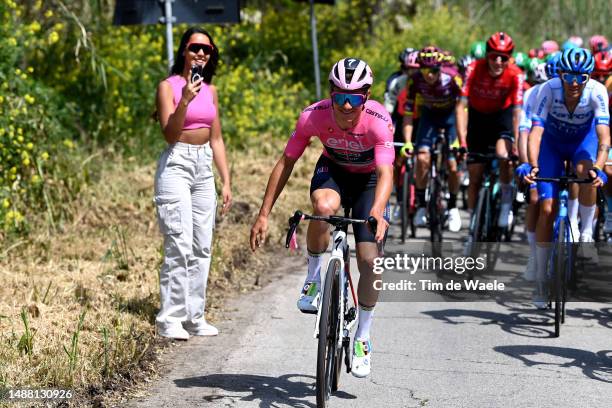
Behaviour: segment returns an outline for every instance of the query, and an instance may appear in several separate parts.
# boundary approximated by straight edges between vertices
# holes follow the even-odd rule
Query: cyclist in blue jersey
[[[610,148],[610,118],[607,93],[605,87],[599,82],[589,80],[594,67],[594,59],[589,51],[577,47],[564,50],[559,60],[559,77],[546,82],[539,90],[528,143],[528,155],[531,168],[525,180],[532,184],[535,177],[559,177],[563,174],[565,160],[571,160],[579,177],[593,179],[592,185],[584,184],[580,186],[579,199],[579,211],[582,221],[580,229],[580,242],[593,242],[593,223],[589,221],[593,219],[595,212],[596,188],[607,183],[607,176],[602,170]],[[536,233],[536,253],[538,297],[534,303],[537,307],[545,307],[546,296],[544,283],[552,233],[558,190],[558,184],[545,182],[537,182],[540,209]]]

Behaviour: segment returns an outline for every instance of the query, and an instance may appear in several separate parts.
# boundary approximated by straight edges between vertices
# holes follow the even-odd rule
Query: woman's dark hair
[[[184,53],[188,42],[191,36],[196,33],[204,34],[208,37],[213,48],[210,57],[203,70],[203,82],[209,85],[212,81],[212,78],[215,74],[219,59],[219,52],[210,33],[197,27],[191,27],[186,30],[181,39],[174,63],[171,69],[171,74],[182,75],[183,73],[185,62],[185,58]]]

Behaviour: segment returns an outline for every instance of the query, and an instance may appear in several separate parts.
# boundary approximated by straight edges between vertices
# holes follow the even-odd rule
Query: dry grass
[[[77,203],[70,204],[75,210],[75,219],[59,233],[42,233],[21,244],[0,249],[0,380],[0,386],[70,386],[79,391],[81,406],[103,401],[108,391],[125,388],[148,379],[156,370],[157,355],[168,343],[155,336],[154,321],[158,306],[158,273],[161,257],[161,237],[158,232],[152,197],[154,165],[139,167],[129,160],[115,159],[102,170],[100,180],[85,189]],[[231,155],[235,207],[229,215],[217,223],[213,269],[209,280],[207,316],[213,322],[222,318],[224,300],[234,294],[259,288],[266,282],[266,268],[271,254],[283,244],[287,218],[295,208],[307,208],[308,186],[312,170],[320,149],[319,145],[311,147],[297,165],[288,186],[278,202],[271,221],[267,248],[254,256],[248,248],[248,232],[258,210],[269,173],[284,144],[278,142]],[[78,321],[84,312],[81,326]]]

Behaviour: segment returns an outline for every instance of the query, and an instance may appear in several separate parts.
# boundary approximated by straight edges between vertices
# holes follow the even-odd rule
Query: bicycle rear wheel
[[[436,178],[430,178],[429,187],[430,193],[428,205],[428,213],[430,232],[430,241],[432,244],[432,251],[434,256],[440,256],[441,254],[442,231],[443,223],[441,211],[442,207],[441,204],[441,189],[440,180]]]
[[[338,368],[342,363],[338,360],[339,317],[339,300],[340,296],[339,285],[339,275],[341,267],[341,262],[337,259],[333,259],[329,262],[326,274],[321,305],[321,314],[319,324],[319,331],[317,361],[316,389],[317,407],[325,407],[332,391],[337,389],[338,379],[339,375]]]

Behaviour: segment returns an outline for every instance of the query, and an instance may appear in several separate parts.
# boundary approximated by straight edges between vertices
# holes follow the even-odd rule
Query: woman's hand
[[[231,189],[229,184],[224,184],[222,188],[222,193],[223,203],[221,213],[221,215],[225,215],[230,209],[232,205],[232,196]]]
[[[203,81],[201,78],[193,82],[189,79],[185,85],[182,90],[182,97],[181,101],[187,106],[197,95],[202,87]]]

